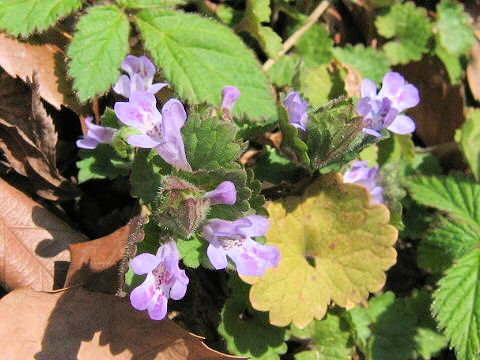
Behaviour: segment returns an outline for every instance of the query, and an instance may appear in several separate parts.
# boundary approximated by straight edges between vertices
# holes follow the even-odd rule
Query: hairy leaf
[[[303,328],[315,318],[320,320],[325,315],[328,304],[332,301],[341,307],[349,307],[365,300],[370,292],[378,291],[385,283],[385,271],[395,263],[396,253],[393,247],[397,237],[397,230],[388,224],[389,216],[387,208],[382,205],[368,207],[369,197],[365,188],[356,185],[342,184],[341,176],[333,174],[321,177],[307,188],[304,194],[299,197],[290,196],[281,201],[272,203],[268,208],[271,226],[266,235],[267,244],[275,245],[281,252],[281,260],[276,268],[268,269],[263,277],[245,277],[245,281],[253,284],[250,294],[250,299],[254,308],[263,311],[270,311],[269,317],[272,324],[280,326],[292,323],[298,327]]]
[[[81,17],[77,24],[77,28],[66,54],[70,59],[68,66],[69,75],[74,79],[73,85],[81,102],[84,102],[107,91],[111,85],[115,83],[120,74],[118,69],[127,54],[129,47],[128,39],[129,33],[129,24],[127,16],[115,6],[111,5],[91,7],[87,14]]]

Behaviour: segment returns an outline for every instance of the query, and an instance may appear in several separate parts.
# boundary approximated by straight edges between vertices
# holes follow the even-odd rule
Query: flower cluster
[[[383,202],[383,191],[382,187],[378,186],[377,182],[378,176],[378,166],[376,166],[369,168],[365,161],[357,161],[352,163],[350,169],[345,172],[343,176],[343,181],[346,183],[355,183],[364,186],[369,192],[371,196],[370,204],[379,204]]]

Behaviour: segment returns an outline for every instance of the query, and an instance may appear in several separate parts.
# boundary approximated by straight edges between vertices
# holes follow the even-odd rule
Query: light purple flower
[[[228,109],[226,110],[231,111],[234,106],[240,95],[240,90],[237,88],[233,86],[225,86],[222,90],[221,94],[222,96],[221,108],[224,109]]]
[[[251,215],[234,221],[229,221],[218,219],[211,219],[207,221],[203,228],[203,232],[205,237],[210,243],[207,249],[208,258],[215,269],[223,269],[227,267],[227,255],[235,263],[238,274],[250,276],[258,276],[263,275],[267,267],[276,267],[280,258],[280,254],[277,248],[273,246],[259,244],[251,238],[264,235],[269,227],[268,219],[257,215]]]
[[[293,91],[286,95],[284,102],[285,108],[287,109],[288,117],[291,124],[298,129],[306,131],[307,127],[307,123],[309,119],[308,112],[308,102],[302,99],[299,93]]]
[[[359,184],[365,187],[369,192],[371,196],[370,204],[381,204],[383,201],[383,197],[382,195],[383,191],[382,187],[377,185],[378,171],[378,166],[376,166],[369,168],[365,161],[356,161],[351,164],[351,168],[343,174],[343,179],[344,183],[354,183]]]
[[[151,319],[156,320],[161,320],[165,317],[167,310],[167,303],[169,298],[176,300],[182,299],[184,297],[189,280],[184,271],[179,268],[179,255],[176,243],[172,240],[159,247],[156,255],[147,253],[143,253],[137,256],[130,261],[130,266],[135,274],[140,275],[147,274],[145,281],[131,292],[130,296],[130,300],[133,307],[138,310],[147,310]]]
[[[153,81],[156,69],[153,63],[145,56],[137,57],[129,54],[122,63],[121,68],[129,75],[121,75],[113,89],[116,93],[128,98],[136,91],[146,91],[154,94],[159,91],[164,87],[168,86],[168,83],[157,83],[153,84]]]
[[[418,89],[413,85],[406,82],[402,75],[396,72],[387,72],[384,77],[382,87],[378,95],[376,85],[370,80],[365,78],[362,82],[361,93],[362,98],[358,103],[356,109],[358,114],[364,116],[364,131],[374,136],[379,137],[378,131],[384,128],[398,134],[407,134],[412,133],[415,129],[415,122],[409,117],[400,113],[409,108],[416,106],[420,101]]]
[[[204,197],[210,200],[210,204],[213,205],[220,204],[231,205],[235,204],[236,200],[236,189],[234,183],[230,181],[224,181],[217,186],[214,190],[206,193]]]
[[[116,129],[108,127],[97,125],[92,122],[93,118],[91,117],[85,118],[85,123],[87,127],[87,135],[76,141],[77,147],[87,149],[95,149],[99,143],[111,143],[113,140],[116,130]]]
[[[182,170],[191,171],[191,168],[187,161],[182,137],[180,129],[182,128],[186,120],[187,116],[183,106],[177,99],[171,99],[162,106],[162,115],[156,107],[156,100],[154,95],[147,92],[137,91],[131,95],[128,102],[119,102],[115,103],[114,109],[117,116],[121,122],[138,130],[143,134],[139,135],[133,135],[127,138],[127,142],[131,145],[144,148],[154,148],[161,157],[168,163]]]

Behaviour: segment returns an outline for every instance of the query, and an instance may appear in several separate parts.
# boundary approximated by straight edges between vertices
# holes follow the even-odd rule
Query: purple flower
[[[280,257],[280,253],[276,247],[257,243],[252,237],[264,235],[268,229],[269,225],[268,219],[257,215],[252,215],[233,221],[229,221],[218,219],[211,219],[207,221],[203,228],[203,232],[205,237],[210,243],[207,249],[208,258],[215,269],[223,269],[227,267],[227,256],[232,259],[235,264],[239,274],[250,276],[258,276],[263,275],[267,267],[274,267],[278,264]]]
[[[382,187],[377,185],[378,171],[378,166],[376,166],[369,168],[365,161],[356,161],[351,164],[350,170],[346,171],[343,177],[344,183],[354,183],[359,184],[365,187],[369,192],[371,196],[370,204],[379,204],[383,202],[383,198],[382,195],[383,191]]]
[[[293,91],[286,95],[284,102],[285,108],[287,109],[288,117],[291,124],[298,129],[306,131],[307,127],[307,123],[309,119],[308,112],[308,102],[302,99],[299,93]]]
[[[156,106],[156,100],[154,95],[150,93],[141,91],[137,91],[131,95],[128,102],[119,102],[115,103],[114,109],[117,116],[121,122],[138,130],[143,134],[139,135],[133,135],[127,138],[127,142],[131,145],[144,148],[154,148],[161,157],[168,163],[182,170],[191,171],[191,168],[186,158],[184,145],[180,130],[183,126],[186,120],[187,116],[183,106],[177,99],[171,99],[163,105],[161,115]]]
[[[87,149],[95,149],[99,143],[111,143],[113,140],[116,130],[116,129],[97,125],[92,122],[92,117],[88,117],[84,120],[88,130],[86,136],[85,136],[78,140],[76,142],[77,147]]]
[[[220,204],[231,205],[235,204],[236,200],[236,189],[234,183],[230,181],[224,181],[217,186],[214,190],[206,193],[204,197],[210,200],[210,204],[213,205]]]
[[[230,112],[238,99],[240,95],[240,90],[237,88],[233,86],[225,86],[222,90],[221,94],[222,96],[221,109],[226,109]]]
[[[379,137],[378,131],[384,128],[398,134],[407,134],[412,133],[415,129],[415,122],[409,117],[400,113],[409,108],[416,106],[420,101],[418,89],[413,84],[408,84],[400,74],[395,72],[387,72],[384,77],[382,87],[378,95],[376,86],[370,79],[364,79],[362,82],[361,94],[362,98],[358,103],[356,109],[357,113],[364,116],[364,131],[374,136]]]
[[[134,273],[138,275],[148,274],[145,281],[131,292],[130,296],[130,300],[133,307],[138,310],[143,310],[147,309],[150,318],[154,320],[161,320],[165,317],[167,310],[167,302],[169,298],[176,300],[182,299],[184,297],[189,280],[184,271],[179,268],[179,253],[175,242],[172,240],[159,247],[156,255],[147,253],[143,253],[137,256],[130,261],[130,265]]]
[[[154,94],[159,91],[164,87],[168,86],[168,83],[157,83],[153,84],[153,81],[156,69],[153,63],[145,56],[137,57],[129,54],[122,63],[121,68],[129,75],[121,75],[113,89],[117,93],[128,98],[136,91],[146,91]]]

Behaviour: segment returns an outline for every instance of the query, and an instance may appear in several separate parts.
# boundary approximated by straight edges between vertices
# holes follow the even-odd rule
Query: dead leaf
[[[362,78],[358,71],[350,65],[346,64],[341,65],[346,71],[346,75],[344,79],[345,86],[344,84],[345,91],[349,97],[361,97],[361,88]]]
[[[109,295],[89,292],[80,288],[77,288],[55,293],[36,292],[30,289],[19,289],[7,295],[0,300],[0,339],[2,339],[2,359],[26,359],[47,360],[58,359],[99,360],[108,359],[179,360],[196,360],[231,359],[235,358],[210,349],[202,342],[201,338],[184,330],[169,319],[158,321],[150,320],[145,312],[137,311],[131,307],[128,300]]]
[[[60,109],[61,105],[65,105],[64,96],[58,89],[59,77],[55,72],[56,56],[61,56],[61,49],[52,44],[35,45],[19,41],[8,37],[0,33],[0,66],[4,68],[7,73],[14,78],[19,77],[25,82],[35,70],[38,74],[40,89],[40,94],[44,99],[58,109]]]
[[[4,73],[0,77],[0,147],[3,151],[8,162],[21,175],[29,177],[38,195],[50,200],[67,199],[78,195],[78,191],[75,186],[61,175],[56,167],[56,155],[55,150],[57,141],[57,137],[52,119],[46,113],[37,91],[38,87],[37,83],[32,84],[31,92],[18,80],[14,80]]]
[[[421,61],[409,63],[408,65],[396,67],[396,70],[403,74],[408,82],[412,83],[419,89],[420,97],[420,103],[415,107],[406,112],[415,120],[417,126],[416,133],[421,139],[425,145],[430,146],[453,141],[455,130],[465,121],[463,112],[464,104],[464,95],[461,86],[452,86],[443,65],[438,58],[430,57],[424,57]]]
[[[470,59],[467,68],[467,78],[470,89],[474,98],[478,101],[480,101],[480,43],[476,40],[470,52]]]
[[[84,241],[85,237],[74,230],[59,218],[0,178],[0,285],[7,289],[13,289],[30,286],[36,290],[51,290],[54,286],[54,280],[58,280],[57,285],[63,285],[60,279],[54,279],[55,270],[64,270],[60,267],[70,260],[67,248],[70,243]]]

